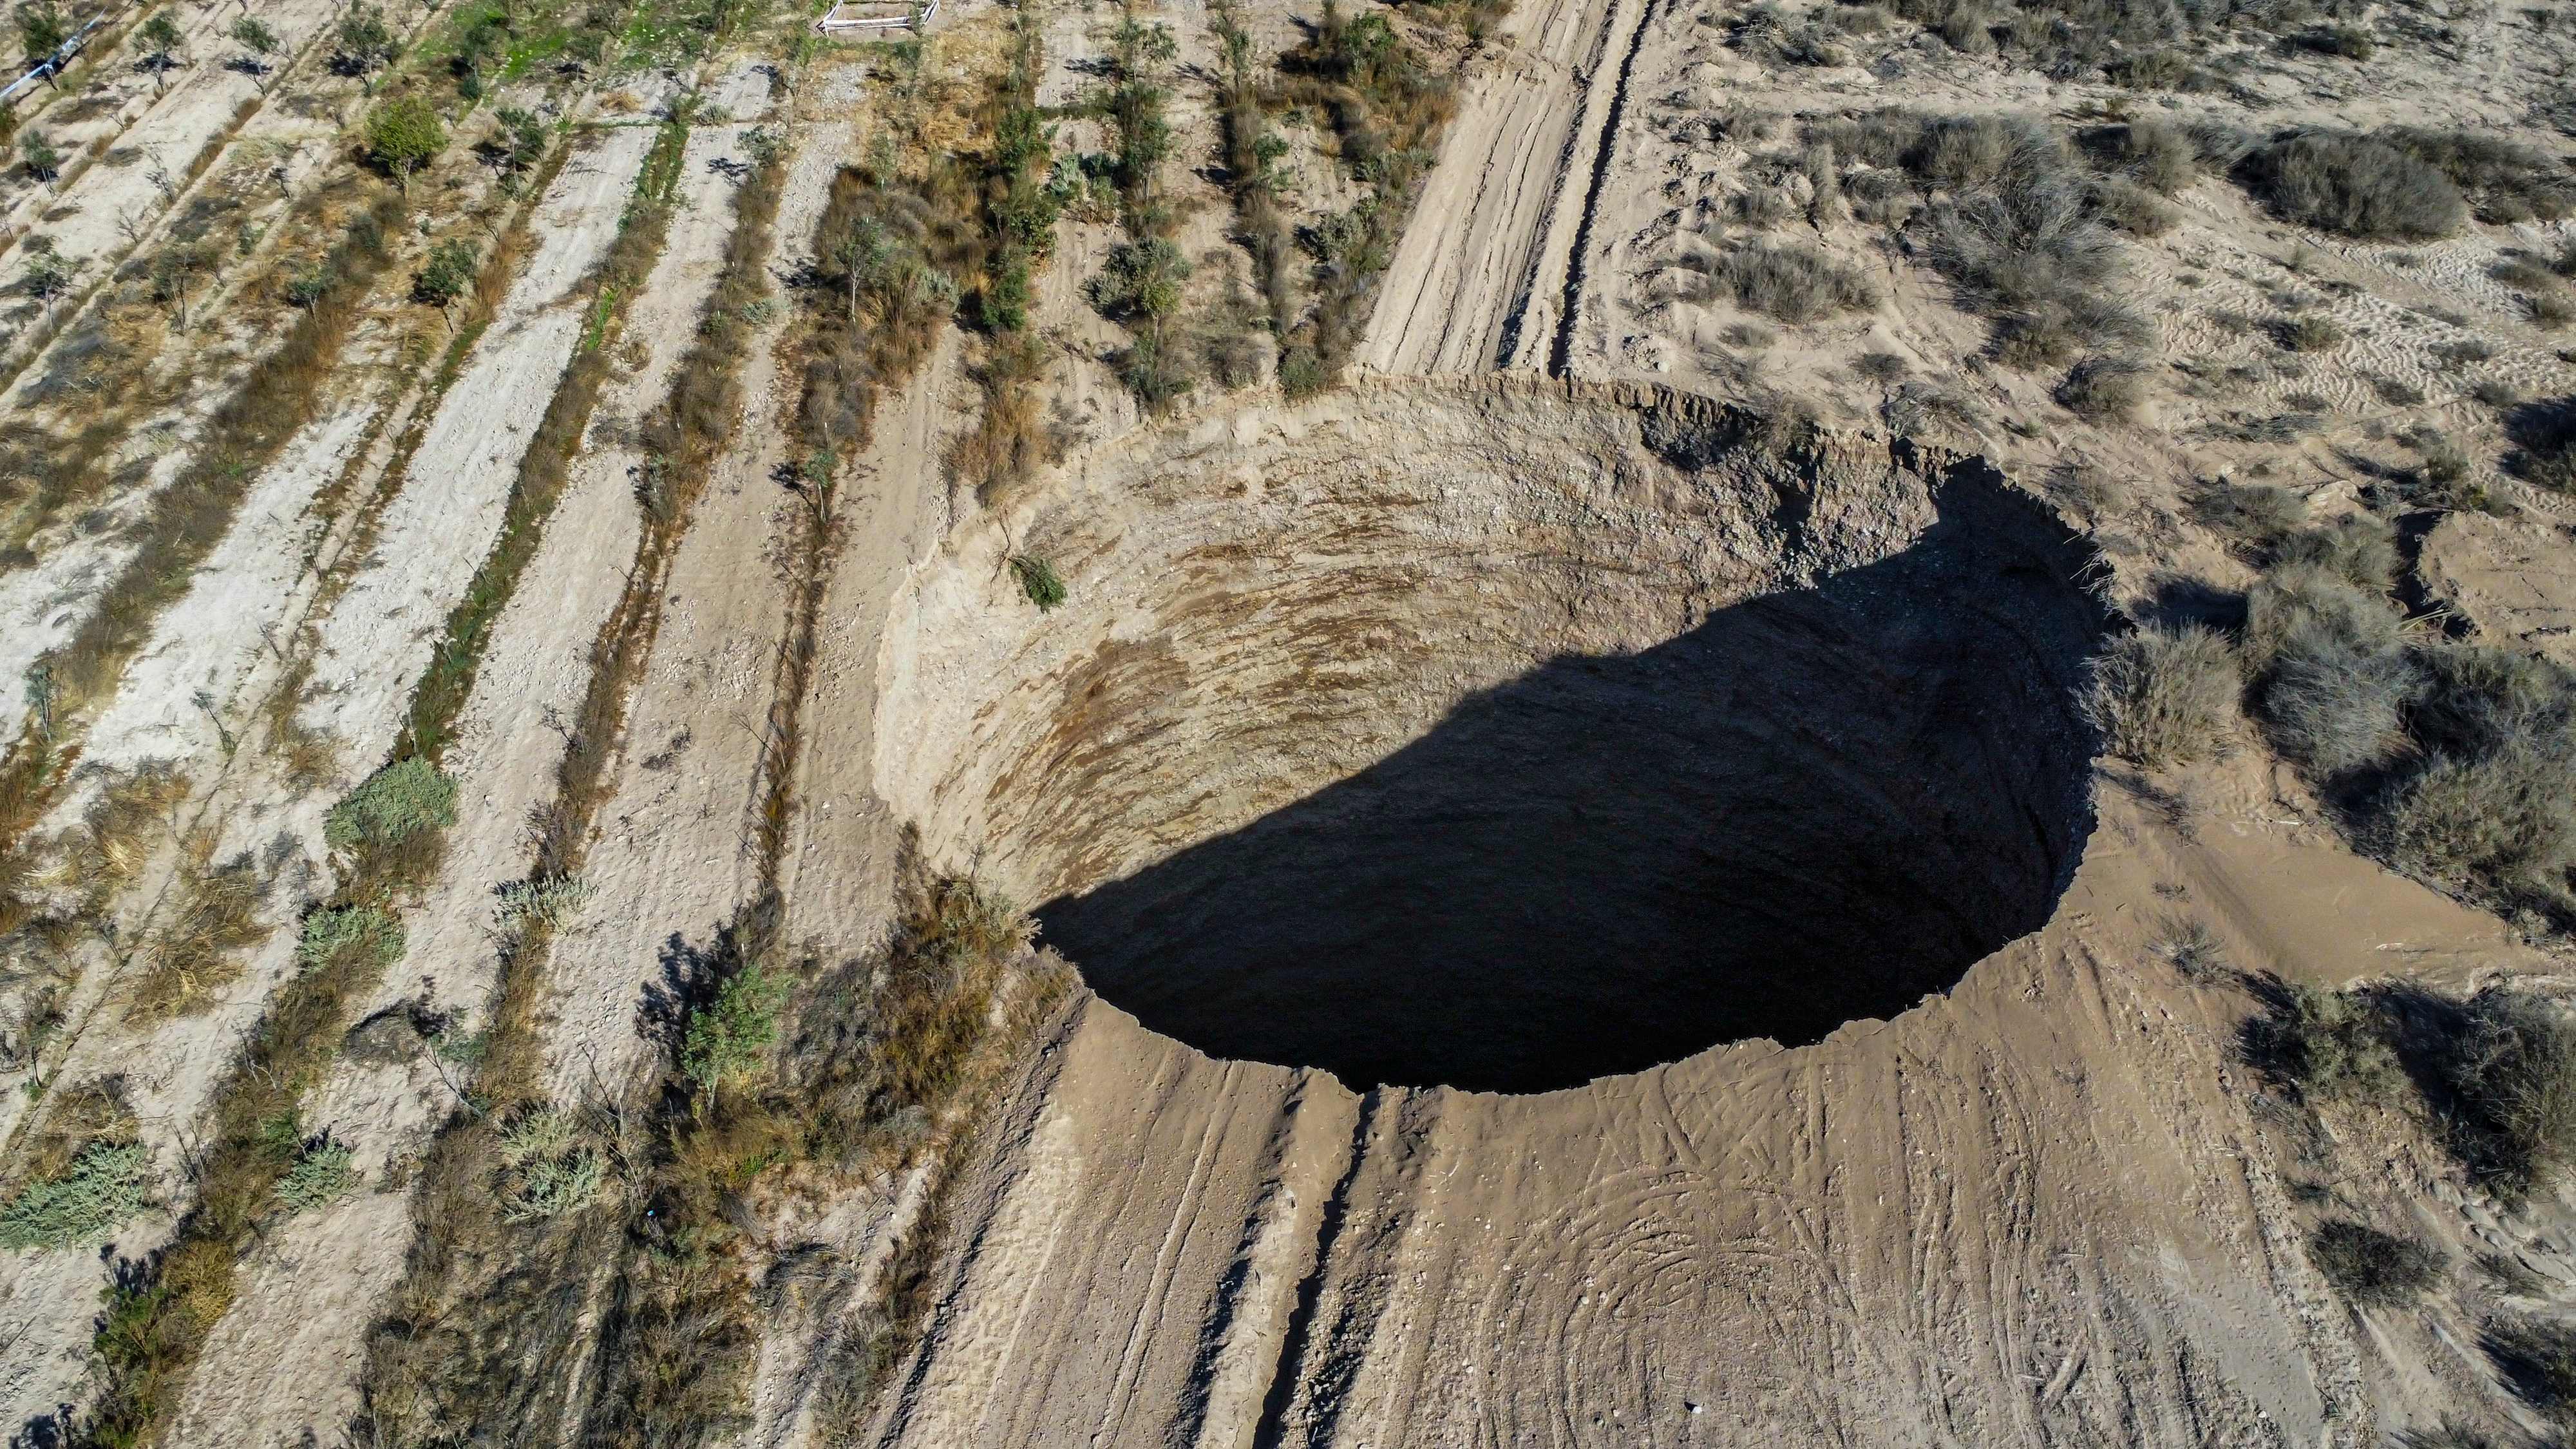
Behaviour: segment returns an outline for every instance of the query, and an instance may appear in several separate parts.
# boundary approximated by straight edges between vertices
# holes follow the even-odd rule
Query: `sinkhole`
[[[1674,395],[1422,388],[1307,413],[1261,414],[1110,457],[1035,510],[1031,529],[1073,586],[1069,604],[1042,616],[970,567],[922,583],[890,659],[879,766],[931,844],[1015,892],[1100,998],[1215,1056],[1326,1069],[1346,1081],[1525,1092],[1570,1086],[1748,1038],[1810,1044],[1849,1020],[1896,1015],[2049,917],[2089,833],[2090,742],[2072,695],[2105,620],[2078,580],[2090,554],[2058,521],[1973,461],[1926,461],[1899,445],[1775,456],[1739,415]]]

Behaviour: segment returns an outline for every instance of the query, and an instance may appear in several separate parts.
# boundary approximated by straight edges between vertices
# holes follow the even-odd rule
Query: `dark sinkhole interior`
[[[1698,628],[1634,656],[1558,658],[1460,703],[1426,735],[1360,773],[1117,881],[1042,907],[1043,936],[1074,960],[1098,994],[1156,1029],[1217,1056],[1326,1068],[1353,1086],[1383,1083],[1521,1092],[1567,1087],[1750,1037],[1807,1045],[1855,1018],[1887,1018],[1956,983],[1973,962],[2046,922],[2092,827],[2086,792],[2091,744],[2072,697],[2101,618],[2071,576],[2080,554],[2071,537],[2017,509],[1957,508],[1951,486],[1939,522],[1906,550],[1799,591],[1766,595],[1717,612]]]

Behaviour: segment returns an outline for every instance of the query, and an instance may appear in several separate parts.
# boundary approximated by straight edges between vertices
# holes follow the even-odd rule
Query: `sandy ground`
[[[280,0],[257,12],[299,64],[295,78],[272,73],[273,89],[218,62],[239,51],[223,34],[242,11],[210,6],[190,34],[191,65],[175,73],[166,92],[154,100],[149,76],[132,76],[126,86],[138,92],[142,110],[129,121],[121,109],[97,142],[109,145],[95,162],[49,195],[22,199],[12,211],[13,240],[38,234],[50,240],[59,256],[80,265],[79,285],[97,284],[138,246],[128,235],[137,231],[150,246],[187,199],[225,181],[225,169],[218,161],[192,183],[188,173],[204,147],[241,125],[226,147],[267,148],[283,163],[288,145],[315,152],[326,149],[334,127],[267,105],[277,92],[320,73],[304,49],[335,21],[338,11],[328,0]],[[47,331],[41,315],[16,316],[0,323],[0,371],[14,366]],[[32,254],[21,244],[0,255],[0,286],[16,283]],[[66,133],[57,143],[69,155],[78,133]]]
[[[1033,1042],[957,1177],[927,1335],[867,1425],[815,1423],[812,1392],[923,1206],[924,1175],[861,1184],[763,1225],[780,1261],[819,1246],[832,1271],[768,1300],[747,1444],[1701,1444],[2364,1445],[2494,1389],[2464,1310],[2352,1310],[2310,1266],[2285,1113],[2241,1060],[2242,993],[2179,977],[2157,952],[2176,918],[2205,922],[2236,966],[2321,985],[2396,973],[2446,987],[2561,968],[2503,926],[2354,857],[2299,788],[2248,752],[2180,781],[2188,816],[2094,777],[2095,828],[2044,927],[1990,952],[1921,1006],[1788,1051],[1756,1039],[1576,1089],[1515,1097],[1340,1082],[1318,1070],[1216,1060],[1083,993]],[[1837,66],[1771,71],[1723,46],[1732,6],[1528,0],[1471,65],[1427,191],[1384,279],[1356,390],[1279,423],[1201,395],[1197,415],[1146,425],[1105,363],[1126,338],[1079,299],[1122,232],[1066,224],[1038,307],[1075,455],[1001,519],[951,491],[938,455],[974,402],[958,337],[880,411],[825,604],[783,877],[791,938],[839,956],[879,938],[897,828],[919,820],[939,864],[972,867],[1034,901],[1081,873],[1121,875],[1419,737],[1490,665],[1507,587],[1467,569],[1408,582],[1497,606],[1430,640],[1394,617],[1300,679],[1289,646],[1254,638],[1169,687],[1297,735],[1294,749],[1165,773],[1130,839],[1070,838],[1122,762],[1187,745],[1194,722],[1127,736],[1094,715],[1098,689],[1155,668],[1157,574],[1113,575],[1122,557],[1188,573],[1191,609],[1262,619],[1268,591],[1403,533],[1400,498],[1289,558],[1244,538],[1156,556],[1144,547],[1191,487],[1288,496],[1309,443],[1373,430],[1372,457],[1398,468],[1427,448],[1417,373],[1544,372],[1798,398],[1865,443],[1887,398],[1851,364],[1882,350],[1974,397],[1978,444],[2026,482],[2079,458],[2132,478],[2155,523],[2103,545],[2124,587],[2176,562],[2234,568],[2168,512],[2195,477],[2268,477],[2340,509],[2403,429],[2429,423],[2466,440],[2512,516],[2451,515],[2424,539],[2422,580],[2463,627],[2573,661],[2567,508],[2506,480],[2485,381],[2540,395],[2576,387],[2576,368],[2488,270],[2512,248],[2550,255],[2576,230],[2533,222],[2398,248],[2294,235],[2215,179],[2181,193],[2172,232],[2122,249],[2166,360],[2144,428],[2073,423],[2036,377],[1980,361],[1986,335],[1924,265],[1847,219],[1804,229],[1882,283],[1880,305],[1743,346],[1744,313],[1672,298],[1670,270],[1761,158],[1695,124],[1716,109],[2029,108],[2072,122],[2134,97],[1950,52],[1899,25]],[[745,412],[680,548],[588,867],[594,895],[552,948],[551,1085],[566,1100],[623,1095],[657,1060],[640,1008],[732,918],[757,881],[747,847],[788,593],[777,568],[799,501],[775,482],[796,387],[767,331],[745,374]],[[663,394],[727,236],[733,125],[699,128],[684,162],[693,199],[627,326],[645,357],[611,383],[544,546],[494,635],[452,755],[465,816],[377,1006],[479,1003],[492,976],[492,893],[522,873],[598,621],[623,586],[636,528],[627,424]],[[380,763],[437,632],[489,541],[520,454],[581,326],[567,293],[606,243],[650,130],[602,134],[542,202],[534,254],[434,416],[326,616],[303,720],[340,740],[343,786]],[[409,1239],[399,1168],[452,1098],[428,1064],[337,1068],[313,1114],[359,1149],[364,1188],[330,1210],[286,1221],[254,1249],[171,1442],[333,1441],[353,1404],[361,1338]],[[231,848],[280,851],[279,925],[309,896],[320,802],[228,766],[209,711],[253,694],[308,600],[305,500],[382,438],[358,401],[309,428],[268,476],[96,727],[92,758],[207,770],[198,807]],[[2208,104],[2244,121],[2515,123],[2557,82],[2558,42],[2494,11],[2449,17],[2444,65],[2268,57]],[[2363,1137],[2330,1148],[2374,1165],[2352,1208],[2538,1273],[2546,1307],[2576,1290],[2565,1202],[2504,1216],[2416,1145]],[[283,931],[211,1013],[147,1032],[99,1022],[74,1048],[73,1075],[130,1065],[150,1139],[174,1165],[236,1035],[286,967]],[[72,1395],[100,1273],[90,1250],[19,1256],[0,1277],[0,1410],[25,1420]],[[141,150],[217,131],[238,101],[204,41],[189,78],[79,123],[137,156],[83,173],[46,227],[96,241],[147,190]],[[147,481],[0,581],[0,678],[74,625]],[[825,98],[797,135],[772,272],[794,277],[836,171],[868,138]],[[1440,666],[1401,727],[1305,712],[1355,671],[1424,659]],[[1707,588],[1652,548],[1610,561],[1575,547],[1546,562],[1568,621],[1595,597],[1586,572]],[[1204,13],[1180,5],[1183,153],[1212,157]],[[2287,289],[2348,334],[2335,348],[2286,360],[2257,327]],[[1045,100],[1084,87],[1107,14],[1058,12]],[[1003,568],[1024,547],[1063,561],[1078,603],[1038,621]],[[960,619],[1055,661],[1006,709],[981,707],[1003,655]],[[1177,184],[1192,254],[1225,244],[1221,193],[1199,173]],[[1348,197],[1311,136],[1295,137],[1303,217]],[[1533,455],[1527,476],[1579,484],[1628,464]],[[739,122],[760,114],[766,78],[744,69],[715,89]],[[960,741],[996,738],[1060,751],[958,760]],[[1297,38],[1292,14],[1265,7],[1252,24],[1273,49]],[[1159,448],[1181,481],[1130,478],[1125,459]],[[168,1210],[118,1234],[128,1254],[167,1234]],[[1615,516],[1571,510],[1568,536],[1613,537]],[[2246,420],[2295,413],[2317,422],[2249,441]],[[290,5],[271,20],[296,41],[325,18]],[[104,956],[81,1007],[113,990]]]
[[[1518,7],[1507,19],[1496,54],[1482,60],[1420,203],[1420,215],[1441,218],[1441,225],[1409,227],[1381,284],[1383,298],[1359,355],[1365,366],[1387,373],[1424,374],[1549,366],[1579,234],[1588,229],[1586,181],[1597,163],[1647,6],[1640,0],[1602,4],[1550,0]]]
[[[644,343],[644,359],[603,389],[573,480],[549,521],[537,555],[495,630],[446,763],[459,784],[460,812],[441,875],[412,914],[405,965],[386,980],[360,1017],[417,1002],[438,1011],[479,1011],[493,983],[496,892],[527,871],[529,817],[551,800],[564,729],[587,687],[586,649],[622,590],[639,523],[633,473],[641,458],[626,435],[634,417],[665,396],[732,231],[727,182],[706,163],[730,154],[739,129],[712,126],[692,132],[681,184],[686,201],[674,219],[651,280],[627,314],[624,335]],[[396,1063],[343,1058],[309,1115],[358,1150],[359,1176],[372,1186],[333,1208],[294,1219],[253,1257],[238,1306],[224,1320],[192,1385],[177,1433],[206,1442],[271,1442],[306,1431],[329,1437],[355,1412],[365,1327],[398,1277],[410,1235],[407,1196],[385,1185],[388,1172],[419,1151],[452,1101],[437,1067],[416,1057]]]
[[[410,464],[411,475],[431,485],[404,489],[378,523],[374,553],[322,626],[315,668],[316,694],[300,712],[307,728],[329,731],[348,743],[363,775],[392,741],[381,731],[397,714],[437,640],[437,631],[485,555],[528,443],[586,321],[572,291],[613,241],[618,216],[653,139],[647,128],[609,130],[567,164],[531,224],[539,244],[450,388]]]
[[[466,549],[453,509],[484,496],[482,536],[488,539],[519,457],[509,438],[522,448],[579,327],[578,308],[547,314],[605,245],[650,141],[649,133],[610,132],[590,157],[569,163],[540,208],[547,237],[467,368],[442,401],[440,419],[469,418],[472,423],[434,421],[353,588],[321,626],[321,640],[349,647],[363,630],[378,629],[379,648],[406,650],[415,675],[439,625],[482,555]],[[291,970],[296,919],[326,856],[319,837],[321,812],[333,795],[316,792],[279,811],[276,780],[265,769],[227,780],[200,812],[218,831],[217,859],[245,850],[267,851],[279,861],[263,912],[273,932],[215,1004],[203,1012],[131,1031],[112,1021],[118,972],[86,971],[70,1008],[74,1020],[87,1024],[56,1071],[69,1082],[122,1070],[145,1133],[172,1184],[205,1098],[271,988]],[[102,1262],[87,1248],[31,1255],[0,1289],[0,1314],[25,1315],[14,1359],[41,1366],[21,1379],[0,1412],[23,1421],[68,1395],[80,1369]],[[399,724],[408,688],[331,696],[322,717],[336,733],[372,752],[386,748]],[[129,1254],[150,1249],[168,1232],[171,1218],[157,1213],[121,1235],[116,1247]],[[505,386],[529,420],[496,440],[483,429]],[[389,554],[424,570],[412,576],[386,562]],[[551,355],[530,345],[530,337],[558,339]],[[442,436],[466,457],[432,451]],[[410,626],[390,621],[407,608]],[[488,366],[495,353],[513,366]]]

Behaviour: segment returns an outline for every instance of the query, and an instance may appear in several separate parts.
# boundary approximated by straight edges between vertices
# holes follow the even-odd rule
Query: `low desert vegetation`
[[[1811,323],[1843,313],[1868,310],[1878,305],[1878,290],[1867,274],[1808,246],[1756,241],[1719,251],[1713,257],[1686,257],[1684,265],[1699,274],[1702,284],[1682,292],[1687,300],[1705,300],[1722,296],[1743,308],[1792,325]]]
[[[305,916],[297,944],[296,961],[300,970],[388,970],[403,956],[406,934],[399,917],[372,903],[318,908]]]
[[[2103,424],[2121,424],[2133,421],[2147,396],[2148,365],[2134,358],[2119,356],[2098,356],[2085,359],[2073,366],[2052,394],[2058,403],[2086,421]]]
[[[2154,325],[2112,294],[2126,266],[2118,231],[2156,226],[2125,169],[2152,170],[2160,141],[2139,141],[2147,150],[2130,158],[2126,140],[2100,140],[2090,152],[2115,170],[2109,179],[2088,169],[2071,139],[2039,119],[2013,115],[1935,117],[1898,109],[1808,124],[1806,141],[1874,168],[1894,168],[1929,201],[1920,207],[1896,195],[1872,203],[1873,209],[1952,284],[1962,305],[1992,320],[1996,358],[2019,369],[2068,366],[2086,354],[2125,360],[2156,341]]]
[[[1011,556],[1009,563],[1025,597],[1042,612],[1048,612],[1064,603],[1068,596],[1066,586],[1049,560],[1029,553]]]
[[[2272,1080],[2296,1089],[2311,1105],[2339,1102],[2397,1108],[2418,1119],[2460,1166],[2467,1179],[2511,1207],[2565,1178],[2576,1165],[2576,1024],[2558,1003],[2515,986],[2494,986],[2459,1001],[2411,987],[2367,986],[2338,991],[2266,980],[2256,987],[2264,1009],[2244,1027],[2245,1055]]]
[[[2518,1397],[2561,1430],[2576,1430],[2576,1325],[2540,1317],[2512,1316],[2489,1325],[2480,1344]]]
[[[256,862],[247,853],[219,861],[211,858],[211,843],[199,838],[188,843],[175,883],[176,905],[141,950],[127,1005],[127,1019],[138,1021],[197,1010],[209,1005],[214,992],[240,976],[243,953],[267,939],[273,928],[264,915],[269,886]]]
[[[1292,397],[1335,385],[1365,332],[1379,280],[1391,261],[1437,143],[1456,107],[1453,83],[1384,11],[1350,17],[1329,0],[1307,42],[1280,58],[1282,100],[1324,116],[1333,131],[1343,169],[1364,192],[1351,207],[1311,228],[1304,239],[1317,264],[1311,305],[1282,340],[1278,379]]]
[[[2237,734],[2242,677],[2233,647],[2224,634],[2195,624],[2175,628],[2144,626],[2114,641],[2093,663],[2091,679],[2082,700],[2085,715],[2113,754],[2149,769],[2161,769],[2221,756]]]
[[[740,1416],[758,1341],[753,1277],[759,1262],[746,1238],[761,1177],[798,1165],[835,1174],[878,1174],[910,1160],[971,1107],[988,1062],[996,998],[1045,996],[1057,978],[1030,972],[1033,924],[1018,909],[964,879],[928,874],[910,859],[896,938],[884,956],[825,972],[786,959],[775,934],[776,902],[757,907],[728,932],[711,966],[717,980],[690,1009],[659,1114],[652,1180],[640,1195],[618,1296],[622,1309],[603,1348],[606,1391],[593,1402],[599,1442],[623,1445],[701,1444]],[[886,1333],[912,1332],[918,1323],[896,1313],[883,1315]],[[851,1012],[846,1003],[860,991],[874,997],[871,1011]]]
[[[2364,240],[2387,241],[2430,240],[2453,234],[2467,218],[2468,208],[2458,189],[2438,167],[2370,135],[2337,132],[2302,132],[2253,148],[2237,166],[2238,181],[2283,220]]]
[[[2352,1219],[2335,1219],[2322,1224],[2308,1237],[2309,1256],[2326,1279],[2349,1300],[2366,1307],[2397,1307],[2411,1303],[2442,1280],[2448,1264],[2438,1249],[2417,1239],[2391,1234]]]
[[[151,1162],[149,1149],[140,1143],[95,1141],[84,1147],[58,1171],[27,1182],[0,1208],[0,1249],[58,1248],[91,1245],[142,1213],[150,1204]]]
[[[348,1195],[355,1188],[354,1153],[348,1145],[323,1137],[304,1142],[295,1149],[292,1162],[274,1184],[273,1193],[280,1208],[290,1216],[319,1211]]]

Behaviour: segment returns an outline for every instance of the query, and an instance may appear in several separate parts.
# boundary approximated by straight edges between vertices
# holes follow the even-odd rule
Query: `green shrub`
[[[478,256],[476,249],[470,241],[459,238],[442,242],[432,248],[422,268],[415,276],[413,294],[416,301],[444,309],[474,286]]]
[[[305,917],[295,955],[301,970],[354,967],[374,972],[390,969],[404,953],[406,934],[400,919],[374,906],[362,904],[314,910]]]
[[[2224,636],[2194,624],[2175,629],[2144,627],[2111,643],[2093,662],[2090,682],[2082,698],[2083,711],[2111,752],[2151,770],[2223,755],[2232,736],[2242,682],[2234,651]]]
[[[551,929],[587,902],[595,892],[587,881],[574,875],[509,883],[501,888],[497,919],[505,929],[521,930],[540,925]]]
[[[139,1143],[114,1144],[95,1142],[84,1148],[62,1173],[27,1184],[0,1212],[0,1249],[57,1248],[97,1240],[149,1207],[150,1149]]]
[[[1113,320],[1161,321],[1178,309],[1182,284],[1192,273],[1191,265],[1172,242],[1159,238],[1123,243],[1113,249],[1102,271],[1086,283],[1086,294],[1097,310]]]
[[[558,1158],[532,1163],[519,1171],[514,1186],[502,1205],[505,1219],[514,1223],[557,1217],[578,1210],[596,1198],[606,1178],[606,1162],[599,1150],[583,1147]]]
[[[2283,220],[2365,240],[2429,240],[2454,233],[2467,218],[2467,205],[2458,188],[2438,166],[2374,138],[2352,132],[2302,132],[2254,149],[2238,167],[2239,180]]]
[[[2441,1280],[2447,1264],[2439,1250],[2416,1239],[2389,1234],[2353,1220],[2335,1220],[2322,1224],[2311,1234],[2308,1245],[2311,1259],[2329,1282],[2357,1304],[2378,1307],[2410,1303]]]
[[[549,1107],[527,1111],[501,1129],[496,1152],[505,1166],[499,1191],[504,1219],[515,1223],[559,1217],[589,1204],[607,1180],[607,1161],[600,1149],[582,1142],[582,1130],[573,1114]]]
[[[277,1201],[291,1216],[319,1210],[347,1195],[355,1184],[352,1149],[326,1138],[304,1145],[291,1165],[275,1184],[274,1194]]]
[[[2295,1087],[2310,1100],[2337,1098],[2386,1099],[2408,1081],[2392,1042],[2389,1020],[2369,993],[2274,982],[2265,989],[2268,1011],[2246,1025],[2248,1055],[2271,1076]]]
[[[37,181],[50,182],[58,178],[63,161],[62,152],[40,131],[30,129],[19,137],[21,154],[27,171]]]
[[[680,1051],[681,1073],[705,1095],[755,1072],[776,1036],[778,1013],[787,993],[786,983],[773,981],[763,967],[754,963],[724,981],[711,1001],[691,1013]]]
[[[74,31],[72,21],[55,0],[22,0],[14,12],[25,58],[31,64],[47,59],[69,39]]]
[[[1025,596],[1042,612],[1049,611],[1067,601],[1067,589],[1050,562],[1041,557],[1021,553],[1010,558],[1010,564]]]
[[[379,5],[361,4],[348,11],[336,26],[333,68],[343,75],[362,76],[389,63],[400,47]]]
[[[2298,567],[2268,573],[2248,598],[2248,655],[2256,667],[2255,713],[2273,747],[2317,779],[2328,779],[2385,763],[2406,747],[2401,714],[2416,692],[2420,681],[2402,645],[2401,621],[2387,603],[2318,568]]]
[[[2492,987],[2465,1003],[2465,1022],[2443,1050],[2437,1067],[2452,1102],[2444,1120],[2453,1150],[2476,1181],[2509,1203],[2563,1178],[2576,1160],[2576,1030],[2560,1008],[2528,993]]]
[[[386,766],[360,785],[331,810],[325,821],[325,841],[335,849],[394,846],[424,831],[447,828],[455,823],[456,783],[422,758],[410,757]]]
[[[368,121],[366,134],[368,157],[406,188],[411,176],[448,146],[448,136],[435,111],[419,96],[404,96],[379,107]]]

